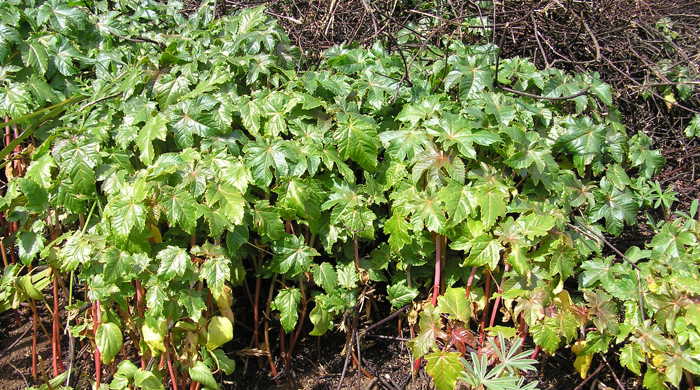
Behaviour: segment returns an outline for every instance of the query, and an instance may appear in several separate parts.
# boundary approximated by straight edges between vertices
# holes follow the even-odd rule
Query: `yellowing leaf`
[[[454,352],[437,351],[425,356],[427,362],[426,371],[433,379],[437,390],[454,390],[457,378],[463,369],[460,359],[460,353]]]
[[[593,354],[581,353],[584,351],[586,344],[586,340],[580,340],[575,343],[571,348],[576,356],[574,363],[574,367],[581,377],[582,379],[586,378],[593,358]]]
[[[220,316],[215,316],[210,319],[207,331],[207,347],[209,350],[213,350],[233,339],[233,326],[231,322],[228,318]]]

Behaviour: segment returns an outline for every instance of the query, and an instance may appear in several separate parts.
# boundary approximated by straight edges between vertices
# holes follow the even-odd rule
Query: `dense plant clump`
[[[604,235],[617,235],[645,209],[672,206],[674,195],[649,180],[664,161],[644,133],[629,137],[619,120],[610,87],[593,74],[571,75],[555,69],[539,70],[525,58],[499,59],[493,45],[467,46],[455,40],[400,53],[388,52],[379,42],[368,48],[331,47],[317,68],[299,71],[300,56],[280,29],[258,7],[215,20],[207,5],[185,18],[177,5],[151,1],[85,2],[10,0],[0,4],[0,115],[6,117],[5,171],[9,182],[0,203],[4,219],[4,272],[0,287],[0,311],[15,309],[24,300],[33,308],[52,294],[53,320],[53,388],[70,381],[71,366],[61,360],[61,331],[67,322],[74,337],[88,341],[95,354],[95,383],[109,389],[219,388],[215,375],[233,373],[236,364],[223,347],[236,336],[234,302],[253,323],[251,346],[267,360],[274,376],[279,362],[289,367],[300,336],[346,330],[351,355],[359,318],[372,299],[386,299],[395,309],[410,310],[412,356],[434,377],[437,389],[453,389],[458,382],[486,389],[533,389],[519,374],[533,370],[540,350],[550,354],[569,345],[577,355],[575,367],[584,378],[594,356],[618,350],[621,365],[643,377],[647,389],[662,389],[700,374],[699,234],[695,205],[690,214],[652,224],[659,232],[646,247],[611,253]],[[108,386],[102,375],[102,365],[118,364]],[[66,291],[67,311],[62,313],[57,302]],[[249,295],[233,296],[234,289],[244,284]],[[411,34],[403,31],[396,39],[412,40]],[[520,351],[531,340],[535,351]],[[279,332],[279,348],[269,342]]]

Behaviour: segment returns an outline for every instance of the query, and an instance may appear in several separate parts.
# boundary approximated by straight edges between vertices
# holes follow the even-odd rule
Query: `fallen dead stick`
[[[592,379],[601,371],[605,364],[601,363],[595,371],[586,377],[580,384],[576,386],[573,390],[579,390],[587,383]]]

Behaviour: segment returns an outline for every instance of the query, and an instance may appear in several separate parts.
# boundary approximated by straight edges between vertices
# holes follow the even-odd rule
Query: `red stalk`
[[[280,346],[280,353],[285,363],[285,367],[287,366],[289,362],[287,357],[286,342],[286,336],[284,331],[282,327],[280,326],[279,330]]]
[[[477,268],[476,266],[472,267],[472,268],[469,276],[467,282],[465,294],[468,299],[470,296],[471,289]]]
[[[267,354],[268,361],[270,366],[271,373],[273,377],[277,377],[278,374],[276,366],[272,357],[272,352],[270,347],[269,332],[269,322],[272,299],[272,297],[274,290],[274,286],[277,279],[277,274],[274,274],[271,282],[268,294],[266,306],[264,328],[264,337],[265,347]]]
[[[532,359],[536,359],[541,349],[542,348],[538,345],[537,345],[534,350],[530,357]]]
[[[435,236],[435,251],[436,249],[435,258],[435,264],[434,279],[432,301],[433,306],[437,306],[437,299],[439,295],[441,283],[442,259],[441,251],[442,247],[441,241],[441,236],[437,234]]]
[[[491,318],[490,317],[489,327],[493,327],[495,322],[496,315],[498,311],[501,300],[501,295],[503,291],[501,286],[505,277],[505,273],[509,271],[509,265],[505,263],[504,269],[503,276],[502,274],[501,280],[497,287],[497,291],[499,295],[496,299],[496,300],[492,309]]]
[[[166,352],[167,360],[167,364],[170,377],[171,378],[172,390],[178,390],[177,377],[174,369],[173,366],[171,358],[169,351],[167,354]]]
[[[52,356],[53,376],[56,377],[64,370],[61,354],[60,337],[60,318],[58,298],[58,275],[55,269],[54,271],[53,286],[53,304],[52,327]]]
[[[257,348],[259,344],[259,302],[261,290],[261,286],[262,282],[261,278],[257,277],[256,282],[254,298],[253,309],[253,318],[254,326],[252,340],[252,347]]]
[[[488,312],[490,296],[491,292],[491,278],[490,271],[486,268],[485,295],[485,305],[482,313],[480,331],[480,345],[483,345],[485,337],[486,317]]]
[[[0,249],[2,257],[2,259],[4,267],[8,267],[8,262],[4,245],[4,239],[0,239]]]
[[[101,322],[101,311],[100,304],[99,300],[95,300],[92,305],[93,329],[93,334],[96,339],[97,330]],[[99,388],[101,383],[101,370],[102,368],[101,355],[98,347],[95,345],[94,357],[95,363],[95,374],[96,388],[100,389]]]

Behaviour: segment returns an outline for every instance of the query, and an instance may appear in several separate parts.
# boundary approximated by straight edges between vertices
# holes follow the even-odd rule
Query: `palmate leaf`
[[[150,165],[154,158],[155,154],[152,142],[156,139],[165,140],[167,133],[167,125],[169,121],[165,115],[161,113],[158,113],[149,119],[139,132],[136,138],[136,144],[140,151],[140,159],[145,165]]]
[[[384,224],[384,228],[383,229],[384,233],[389,235],[388,243],[393,251],[400,251],[406,244],[410,243],[412,239],[410,235],[410,226],[405,217],[395,212]]]
[[[38,9],[37,16],[37,21],[40,25],[50,21],[53,28],[57,30],[69,30],[81,27],[86,22],[86,17],[82,10],[78,7],[74,7],[54,2],[46,2]]]
[[[205,195],[206,203],[213,211],[226,218],[226,222],[231,226],[238,225],[242,223],[245,214],[246,202],[240,191],[227,183],[211,183],[209,186]]]
[[[172,226],[179,225],[185,232],[192,233],[196,227],[198,219],[202,216],[201,206],[188,191],[181,189],[171,189],[160,194],[159,202],[163,207],[169,223]]]
[[[465,296],[465,292],[463,288],[453,288],[451,287],[446,290],[444,294],[438,298],[438,305],[437,309],[442,313],[448,314],[451,319],[457,320],[465,324],[469,322],[471,314],[470,302]]]
[[[52,60],[58,71],[65,76],[73,76],[78,70],[73,63],[73,59],[79,57],[80,53],[75,48],[68,39],[60,39],[55,48],[55,52],[52,55]]]
[[[467,63],[456,65],[454,70],[450,71],[445,78],[445,90],[449,91],[454,85],[458,85],[460,93],[461,99],[472,99],[477,97],[483,90],[492,88],[493,79],[493,75],[489,67],[479,64],[472,60]]]
[[[173,103],[177,102],[178,99],[186,94],[189,90],[189,80],[183,76],[171,77],[166,76],[155,83],[153,87],[157,99],[162,109]]]
[[[366,116],[354,113],[339,113],[337,116],[337,126],[333,133],[333,138],[336,143],[341,158],[346,159],[350,158],[366,170],[373,171],[377,165],[377,160],[379,139],[377,137],[377,125],[371,117]]]
[[[482,185],[475,188],[476,201],[479,206],[482,220],[485,229],[492,227],[497,221],[501,217],[505,215],[507,202],[509,198],[509,194],[504,190],[502,186]]]
[[[616,235],[620,233],[624,223],[633,224],[637,214],[638,206],[630,190],[626,189],[623,191],[613,187],[605,178],[601,180],[600,190],[595,191],[596,203],[592,211],[591,216],[593,222],[604,219],[609,233]]]
[[[32,68],[41,75],[44,75],[48,70],[49,58],[49,54],[47,49],[43,42],[38,38],[27,41],[26,46],[22,52],[22,58],[25,65]]]
[[[496,270],[501,259],[501,252],[504,249],[499,240],[487,235],[482,235],[471,241],[472,245],[468,256],[464,261],[463,266],[487,266],[492,270]]]
[[[455,387],[456,381],[463,369],[463,366],[460,359],[460,352],[455,352],[437,351],[424,356],[427,362],[426,371],[433,378],[437,390],[453,390]]]
[[[194,135],[204,137],[208,135],[212,132],[210,126],[206,123],[207,119],[201,108],[201,104],[193,100],[187,100],[170,107],[168,114],[169,124],[173,131],[176,141],[181,148],[193,147]]]
[[[132,231],[140,232],[144,229],[145,225],[147,210],[145,204],[128,199],[117,198],[109,202],[105,209],[105,213],[110,218],[113,231],[117,237],[127,238]]]
[[[190,257],[184,249],[172,246],[168,246],[159,252],[156,257],[160,262],[158,270],[158,277],[165,281],[171,280],[177,277],[182,277],[187,270],[191,268],[191,264]]]
[[[400,280],[400,281],[389,286],[387,288],[388,297],[392,307],[397,309],[402,307],[410,303],[417,297],[419,293],[416,288],[408,287],[405,280]]]
[[[275,208],[270,206],[266,200],[260,200],[255,202],[255,206],[252,211],[253,221],[253,226],[255,230],[264,237],[270,240],[276,241],[282,239],[285,232],[283,223],[279,211]]]
[[[20,36],[17,30],[5,22],[0,24],[0,62],[4,61],[7,54],[9,53],[11,44],[20,42],[21,40]]]
[[[282,241],[276,241],[273,245],[273,251],[275,255],[273,258],[273,268],[277,273],[288,274],[292,278],[300,273],[308,271],[313,258],[320,255],[315,249],[305,245],[302,238],[291,235],[286,235]]]
[[[209,288],[214,296],[219,296],[223,294],[225,283],[231,279],[231,261],[228,257],[222,256],[215,256],[210,258],[209,258],[202,264],[200,272],[200,278],[206,281]]]
[[[0,115],[12,117],[19,117],[28,113],[31,109],[33,102],[30,92],[27,89],[25,85],[17,83],[10,83],[9,86],[0,88]]]
[[[459,224],[472,214],[478,204],[477,199],[471,188],[468,186],[464,186],[453,182],[441,189],[438,195],[441,201],[445,204],[445,208],[449,218],[448,222],[452,225]]]
[[[282,177],[287,175],[289,171],[289,165],[287,160],[292,160],[288,147],[284,141],[279,139],[261,138],[248,144],[244,149],[246,163],[250,170],[255,183],[262,187],[269,187],[275,175]]]
[[[279,291],[272,304],[274,310],[278,310],[281,315],[281,322],[284,330],[288,333],[292,331],[296,325],[298,318],[298,308],[301,298],[301,294],[298,288],[286,288]]]
[[[337,288],[338,275],[335,270],[331,264],[327,262],[322,262],[318,267],[314,267],[313,278],[314,276],[314,282],[328,292],[329,292]]]

